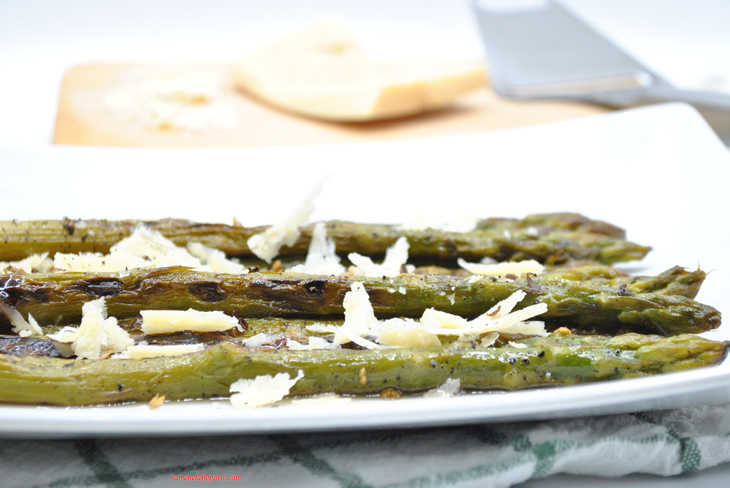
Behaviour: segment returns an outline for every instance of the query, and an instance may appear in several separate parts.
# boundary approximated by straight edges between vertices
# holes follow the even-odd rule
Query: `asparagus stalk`
[[[651,248],[626,241],[622,230],[599,221],[592,221],[576,214],[548,214],[529,217],[523,220],[499,219],[499,224],[483,222],[477,230],[463,233],[434,230],[404,230],[395,226],[332,221],[327,223],[327,234],[336,244],[337,252],[344,256],[352,252],[379,257],[401,236],[407,237],[410,245],[409,253],[413,261],[433,261],[454,262],[458,256],[473,261],[487,256],[501,261],[512,260],[536,259],[542,262],[559,263],[576,259],[597,260],[608,264],[643,258]],[[108,252],[110,247],[131,233],[139,221],[74,220],[0,221],[0,260],[18,260],[34,253],[47,252],[51,253]],[[183,220],[166,219],[145,223],[180,246],[194,241],[222,251],[230,256],[253,257],[246,243],[251,236],[263,232],[267,227],[242,227],[219,224],[201,224]],[[302,228],[302,236],[293,247],[284,247],[279,251],[282,256],[306,256],[313,228],[310,224]]]
[[[420,392],[443,384],[447,378],[460,378],[462,388],[480,390],[502,389],[511,390],[539,386],[565,385],[650,375],[717,364],[723,358],[727,344],[688,335],[666,338],[628,334],[612,338],[595,336],[556,336],[518,340],[527,348],[505,347],[472,348],[455,345],[422,349],[388,349],[365,351],[338,350],[290,351],[257,351],[227,343],[218,344],[203,351],[182,356],[139,360],[91,360],[21,357],[0,354],[0,402],[26,404],[86,405],[149,400],[156,394],[175,399],[228,396],[230,384],[241,378],[252,379],[259,375],[285,373],[294,378],[298,370],[304,370],[304,376],[291,391],[291,395],[308,395],[329,392],[345,394],[373,394],[392,387],[404,392]]]
[[[191,271],[187,268],[176,267],[150,270],[137,269],[123,277],[113,273],[67,273],[0,275],[0,299],[24,315],[31,314],[41,324],[79,323],[83,303],[101,296],[105,297],[109,314],[118,318],[132,317],[147,309],[185,310],[189,308],[204,311],[219,310],[240,317],[341,317],[344,312],[343,299],[354,281],[361,281],[367,290],[376,315],[380,318],[397,316],[420,317],[428,307],[470,318],[476,317],[520,289],[527,294],[518,309],[534,303],[547,303],[548,311],[539,317],[555,327],[566,326],[572,329],[608,333],[624,330],[659,333],[665,335],[703,332],[720,326],[720,313],[715,309],[682,296],[632,292],[628,287],[613,288],[592,283],[526,277],[511,282],[479,277],[469,277],[401,275],[391,278],[336,277],[264,272],[235,275]]]

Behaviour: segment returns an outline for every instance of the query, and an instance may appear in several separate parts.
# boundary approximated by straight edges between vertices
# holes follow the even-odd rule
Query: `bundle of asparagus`
[[[391,276],[319,275],[282,271],[304,260],[315,233],[315,226],[300,227],[300,236],[278,250],[279,261],[270,266],[255,255],[250,240],[268,229],[170,220],[150,222],[87,220],[0,222],[0,261],[22,260],[35,253],[107,252],[143,225],[182,247],[195,242],[239,259],[247,272],[224,273],[179,266],[98,272],[58,271],[28,272],[9,262],[0,277],[0,332],[0,398],[2,402],[36,404],[79,405],[147,400],[158,394],[173,399],[230,395],[232,383],[272,374],[304,375],[291,388],[292,396],[321,393],[376,394],[386,391],[418,393],[441,385],[449,378],[458,378],[462,388],[479,390],[524,388],[641,376],[714,364],[722,361],[727,345],[692,335],[719,327],[720,312],[694,300],[706,274],[675,267],[655,277],[633,277],[609,266],[614,263],[642,258],[651,248],[626,241],[624,231],[612,225],[568,213],[535,215],[520,219],[485,219],[469,232],[404,229],[396,226],[329,222],[324,227],[338,254],[383,257],[400,238],[407,239],[409,263],[426,265]],[[527,329],[478,330],[471,334],[442,333],[417,347],[385,347],[367,333],[343,339],[347,296],[362,286],[377,320],[392,318],[422,320],[432,310],[457,316],[464,324],[499,318],[510,300],[515,313],[538,307],[549,335],[529,333]],[[48,335],[58,338],[64,326],[80,324],[85,306],[99,299],[133,342],[155,345],[199,344],[197,350],[182,355],[139,359],[114,359],[109,350],[96,360],[76,357]],[[224,331],[180,331],[162,334],[147,332],[142,314],[149,310],[190,310],[223,312],[239,324]],[[485,277],[454,269],[458,260],[478,261],[487,258],[499,261],[536,260],[548,267],[544,273]],[[21,323],[34,323],[43,334],[11,333]]]

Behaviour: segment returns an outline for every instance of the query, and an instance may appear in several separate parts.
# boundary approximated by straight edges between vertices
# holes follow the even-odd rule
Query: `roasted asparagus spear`
[[[487,256],[501,261],[531,259],[552,263],[559,263],[575,259],[597,260],[608,264],[643,258],[651,248],[626,241],[622,230],[602,222],[590,220],[577,214],[548,214],[531,216],[523,220],[503,219],[484,220],[474,231],[461,233],[435,230],[404,230],[395,226],[334,221],[327,223],[327,234],[336,244],[337,252],[344,256],[352,252],[379,257],[401,236],[407,237],[410,245],[409,254],[413,262],[454,262],[458,256],[473,261]],[[75,220],[66,219],[38,221],[0,221],[0,261],[20,260],[34,253],[48,252],[52,253],[108,252],[111,246],[131,233],[140,221]],[[242,227],[219,224],[201,224],[183,220],[167,219],[144,223],[181,247],[190,242],[199,242],[207,246],[221,250],[230,256],[253,257],[246,242],[253,235],[263,232],[267,227]],[[313,229],[311,225],[302,228],[302,235],[293,247],[282,247],[279,255],[292,256],[306,256]]]
[[[627,286],[612,287],[586,282],[525,277],[514,281],[503,281],[482,277],[468,277],[401,275],[391,278],[340,277],[261,272],[238,275],[198,272],[185,268],[178,267],[147,270],[137,269],[124,276],[113,273],[86,273],[12,274],[0,275],[0,300],[24,315],[31,314],[41,324],[79,323],[83,302],[105,296],[109,314],[118,318],[131,317],[146,309],[194,309],[204,311],[219,310],[240,317],[340,317],[343,313],[343,299],[355,281],[361,281],[365,286],[376,314],[380,318],[399,316],[420,317],[428,307],[466,317],[476,317],[520,289],[528,295],[518,309],[534,303],[546,303],[549,310],[539,317],[555,327],[566,326],[572,329],[608,333],[625,330],[659,333],[663,335],[703,332],[720,326],[720,313],[715,309],[680,295],[666,295],[655,293],[636,293]]]
[[[516,341],[528,347],[471,347],[457,344],[427,349],[386,349],[366,351],[338,350],[290,351],[264,351],[223,343],[183,356],[137,360],[93,360],[23,357],[0,354],[0,402],[28,404],[87,405],[150,399],[156,394],[175,399],[228,396],[230,384],[239,379],[284,372],[294,377],[300,369],[305,375],[290,392],[294,395],[308,395],[327,392],[347,394],[371,394],[392,387],[404,392],[420,392],[443,384],[447,378],[459,378],[462,388],[479,390],[502,389],[511,390],[539,386],[563,385],[650,375],[716,364],[723,358],[727,344],[687,335],[668,338],[628,334],[611,338],[594,336],[551,336],[544,338],[530,338]]]

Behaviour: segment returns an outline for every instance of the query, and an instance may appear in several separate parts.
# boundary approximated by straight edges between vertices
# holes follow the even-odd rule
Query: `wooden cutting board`
[[[238,125],[234,130],[204,133],[152,130],[135,123],[112,116],[105,107],[105,97],[121,87],[143,81],[160,72],[164,65],[127,64],[123,65],[95,64],[75,67],[66,72],[62,84],[53,140],[55,144],[103,146],[152,147],[221,147],[322,144],[395,139],[469,133],[527,126],[606,112],[606,108],[587,104],[564,102],[514,102],[501,99],[487,88],[462,99],[452,107],[427,114],[384,121],[363,123],[331,123],[290,114],[264,104],[237,90],[230,74],[230,65],[196,64],[173,66],[177,72],[203,73],[221,77],[223,87],[219,100],[233,107],[238,117]]]

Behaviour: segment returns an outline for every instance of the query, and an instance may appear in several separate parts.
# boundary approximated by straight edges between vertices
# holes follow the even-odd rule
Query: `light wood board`
[[[606,108],[587,104],[564,102],[517,102],[501,99],[487,88],[463,98],[452,107],[427,114],[384,121],[363,123],[330,123],[290,114],[269,106],[237,90],[232,80],[229,65],[195,64],[166,67],[180,72],[203,73],[218,76],[224,81],[219,100],[233,107],[239,118],[238,126],[234,130],[206,133],[152,130],[129,121],[116,118],[105,108],[105,97],[121,87],[147,80],[166,65],[127,64],[123,65],[97,64],[76,67],[69,70],[63,78],[53,140],[55,144],[103,146],[152,147],[208,147],[267,146],[341,143],[458,134],[513,128],[569,119],[606,112]]]

